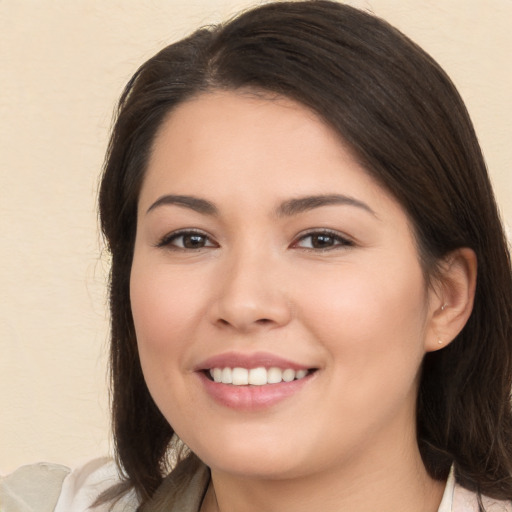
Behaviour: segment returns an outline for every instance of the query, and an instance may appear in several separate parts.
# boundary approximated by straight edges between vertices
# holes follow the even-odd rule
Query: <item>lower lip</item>
[[[283,382],[276,384],[269,384],[260,386],[252,385],[237,386],[228,384],[217,383],[211,380],[202,372],[197,372],[207,393],[218,403],[229,408],[246,411],[255,411],[265,409],[273,406],[300,392],[303,388],[312,379],[316,372],[310,374],[303,378],[289,382]]]

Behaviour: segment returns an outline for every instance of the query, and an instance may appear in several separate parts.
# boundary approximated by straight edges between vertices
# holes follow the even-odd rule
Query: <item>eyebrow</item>
[[[315,195],[296,198],[285,201],[278,206],[275,212],[277,217],[287,217],[295,215],[321,207],[333,205],[345,205],[360,208],[375,216],[375,212],[365,203],[352,197],[338,194],[326,194],[322,195]],[[216,216],[219,212],[216,206],[210,201],[192,196],[184,195],[164,195],[157,199],[147,210],[146,214],[159,207],[167,205],[175,205],[185,207],[202,214]]]
[[[290,199],[284,202],[277,208],[276,213],[278,217],[286,217],[296,215],[314,209],[321,207],[333,205],[344,205],[356,207],[366,211],[371,214],[377,217],[376,213],[365,203],[352,197],[338,194],[326,194],[324,195],[316,195]]]
[[[159,198],[150,206],[146,212],[146,214],[159,207],[166,205],[175,205],[185,207],[193,210],[199,213],[207,215],[212,215],[214,216],[218,214],[218,209],[214,204],[204,199],[186,195],[164,195]]]

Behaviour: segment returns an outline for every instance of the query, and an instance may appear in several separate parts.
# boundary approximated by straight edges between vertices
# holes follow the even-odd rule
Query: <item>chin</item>
[[[305,458],[301,457],[296,449],[283,449],[283,445],[279,450],[274,444],[263,445],[259,442],[255,443],[246,442],[241,446],[231,443],[218,443],[215,450],[200,450],[195,452],[201,460],[213,470],[242,477],[262,479],[286,479],[300,476],[308,465],[304,463]]]
[[[242,460],[240,457],[228,459],[224,457],[220,460],[212,460],[210,464],[206,463],[213,471],[217,471],[242,478],[246,478],[264,480],[280,480],[301,477],[301,471],[293,465],[287,464],[280,460],[277,466],[270,461],[264,455],[257,460]]]

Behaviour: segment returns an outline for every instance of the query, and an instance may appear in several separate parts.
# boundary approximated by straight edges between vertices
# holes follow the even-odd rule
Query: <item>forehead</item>
[[[212,91],[195,96],[179,104],[168,114],[157,133],[153,145],[153,152],[164,144],[168,144],[172,136],[177,145],[185,143],[190,146],[195,144],[205,149],[207,143],[219,153],[226,145],[217,146],[216,142],[227,143],[228,147],[243,143],[247,150],[252,139],[255,144],[267,143],[269,147],[273,145],[280,154],[285,153],[293,139],[308,139],[310,150],[314,150],[320,143],[324,143],[323,151],[329,146],[343,149],[346,153],[350,152],[349,148],[338,134],[316,113],[304,105],[285,96],[246,89],[232,91]],[[235,127],[244,128],[234,132]],[[282,145],[285,140],[288,144]]]
[[[176,188],[199,177],[204,186],[216,180],[229,177],[231,182],[249,183],[263,176],[275,183],[279,178],[288,179],[290,187],[295,186],[299,189],[302,182],[314,180],[319,188],[327,187],[332,181],[332,173],[344,168],[350,169],[364,181],[373,181],[338,134],[310,109],[290,99],[280,96],[269,96],[246,91],[238,92],[217,91],[203,94],[179,105],[166,117],[155,138],[148,167],[148,182],[171,177]]]

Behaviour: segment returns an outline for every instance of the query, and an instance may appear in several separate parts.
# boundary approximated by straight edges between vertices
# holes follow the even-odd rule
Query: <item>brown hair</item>
[[[453,84],[439,66],[420,48],[386,22],[370,14],[332,1],[273,2],[246,12],[223,25],[199,30],[187,38],[165,48],[139,68],[122,93],[104,168],[99,200],[102,229],[112,255],[110,291],[111,323],[111,361],[113,430],[119,462],[127,477],[124,489],[133,487],[144,503],[152,496],[167,471],[167,454],[174,432],[150,397],[140,366],[129,299],[129,278],[135,237],[137,201],[152,143],[165,116],[178,104],[206,90],[247,88],[277,93],[296,100],[318,113],[351,147],[369,173],[401,203],[414,226],[426,277],[434,274],[437,262],[455,248],[470,247],[477,255],[479,268],[475,302],[471,317],[455,341],[442,350],[427,354],[424,360],[417,407],[418,442],[426,468],[433,478],[444,479],[454,461],[460,484],[495,498],[512,499],[512,418],[510,409],[512,320],[512,280],[510,259],[484,161],[469,116]]]

